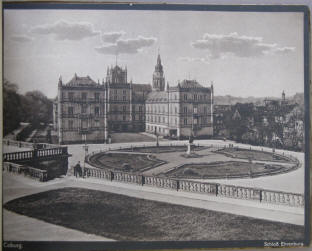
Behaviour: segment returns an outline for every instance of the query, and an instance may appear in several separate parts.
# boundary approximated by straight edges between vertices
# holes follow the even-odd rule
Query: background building
[[[107,68],[106,81],[103,80],[101,84],[92,80],[89,76],[83,77],[74,76],[67,84],[63,84],[62,79],[59,79],[58,90],[58,96],[53,106],[54,129],[57,133],[59,144],[84,142],[105,143],[109,137],[110,132],[146,132],[170,137],[187,137],[192,134],[199,137],[209,137],[213,135],[213,85],[209,88],[204,87],[194,80],[184,80],[175,87],[165,86],[165,78],[160,56],[158,55],[154,73],[152,86],[148,84],[136,84],[127,81],[127,69],[116,66]]]
[[[160,57],[158,54],[157,62],[153,76],[153,92],[150,93],[146,101],[146,132],[153,133],[160,135],[179,138],[183,137],[187,137],[192,134],[198,137],[209,137],[213,135],[213,86],[208,88],[201,85],[194,80],[184,80],[175,87],[169,87],[168,82],[165,91],[165,80]]]

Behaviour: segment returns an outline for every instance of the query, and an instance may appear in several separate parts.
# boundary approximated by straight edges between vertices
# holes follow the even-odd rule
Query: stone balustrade
[[[204,183],[191,181],[183,180],[179,180],[179,190],[183,191],[210,194],[216,195],[217,188],[216,186],[217,184],[208,183]]]
[[[304,195],[300,194],[288,193],[276,191],[261,190],[261,202],[266,203],[278,204],[283,205],[299,207],[303,207],[304,205]]]
[[[41,170],[36,168],[30,167],[28,167],[26,171],[25,175],[27,175],[33,178],[38,179],[39,179],[39,181],[43,182],[48,180],[48,172],[45,170]]]
[[[141,175],[134,174],[122,172],[114,172],[116,171],[112,172],[113,176],[113,178],[112,180],[121,182],[134,183],[139,184],[143,184],[143,176]]]
[[[14,161],[29,160],[33,159],[34,153],[34,151],[23,151],[21,152],[4,153],[3,154],[3,161]]]
[[[147,176],[117,171],[111,171],[103,169],[85,167],[86,177],[91,177],[108,180],[119,182],[125,182],[130,183],[174,190],[178,191],[198,193],[230,198],[248,200],[258,201],[261,203],[267,203],[278,204],[287,206],[300,207],[304,206],[304,194],[296,194],[277,191],[271,191],[258,188],[254,188],[237,186],[202,182],[186,180],[170,179],[170,178],[151,176]]]
[[[240,199],[251,200],[256,200],[260,201],[261,195],[261,190],[256,188],[241,187],[229,185],[218,184],[217,187],[217,196]]]
[[[10,172],[18,174],[20,174],[24,171],[26,167],[22,165],[8,162],[3,162],[3,171]]]
[[[67,147],[59,147],[55,148],[43,149],[26,151],[7,153],[3,153],[3,161],[8,161],[12,162],[21,161],[26,161],[31,160],[36,158],[53,157],[53,156],[66,155],[68,154],[67,149]]]
[[[173,179],[165,178],[156,177],[152,176],[144,176],[144,184],[150,186],[154,186],[162,188],[172,189],[174,190],[178,190],[178,181]]]
[[[46,170],[42,170],[28,166],[18,164],[10,162],[3,162],[3,170],[7,172],[10,172],[18,174],[24,174],[25,176],[29,176],[33,178],[37,179],[42,182],[47,181],[48,179],[48,174]]]
[[[86,177],[92,177],[101,179],[112,180],[112,172],[107,170],[92,168],[85,167]]]

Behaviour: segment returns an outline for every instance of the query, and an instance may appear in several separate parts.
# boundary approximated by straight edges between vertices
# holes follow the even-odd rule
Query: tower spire
[[[153,75],[153,87],[152,85],[153,90],[158,91],[164,91],[165,89],[165,79],[163,69],[163,65],[162,67],[161,61],[160,54],[158,54],[157,59],[157,61]]]

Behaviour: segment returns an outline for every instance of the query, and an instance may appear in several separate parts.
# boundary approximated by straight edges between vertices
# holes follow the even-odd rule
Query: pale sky
[[[171,86],[177,85],[178,81],[188,78],[195,79],[204,86],[214,83],[215,95],[229,95],[245,97],[251,96],[260,97],[270,96],[280,97],[284,89],[287,97],[304,90],[303,57],[303,13],[225,12],[162,11],[98,10],[6,10],[4,12],[4,77],[19,85],[20,93],[37,89],[52,99],[57,95],[57,85],[60,74],[64,82],[68,82],[76,72],[79,77],[88,75],[95,81],[105,79],[107,66],[115,65],[117,53],[118,64],[128,68],[128,81],[132,79],[134,83],[151,83],[157,56],[159,49],[161,55],[166,81]]]

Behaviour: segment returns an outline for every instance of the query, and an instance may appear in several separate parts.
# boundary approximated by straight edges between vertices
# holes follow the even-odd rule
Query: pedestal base
[[[186,154],[190,155],[190,154],[194,153],[192,152],[192,148],[193,144],[190,143],[189,142],[188,147]]]

